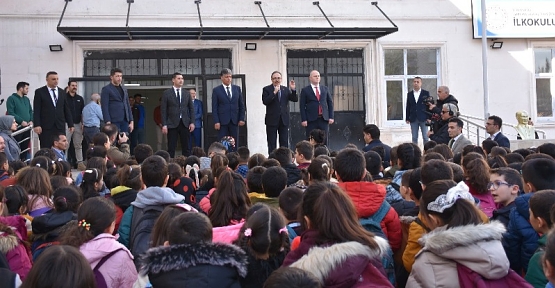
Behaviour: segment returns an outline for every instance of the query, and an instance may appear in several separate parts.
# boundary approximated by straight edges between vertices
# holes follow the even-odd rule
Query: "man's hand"
[[[162,132],[163,134],[167,134],[168,132],[167,126],[163,126],[162,128]]]
[[[39,126],[34,127],[33,129],[35,133],[40,135],[42,132],[42,128]]]
[[[122,132],[123,133],[119,133],[118,138],[118,142],[121,144],[126,143],[128,140],[127,134]]]
[[[427,136],[429,137],[434,134],[433,131],[428,131]]]
[[[280,87],[278,86],[274,86],[274,94],[276,94],[277,95],[280,89]]]
[[[409,122],[407,119],[406,124],[410,124],[410,120]]]
[[[109,121],[105,122],[106,125],[110,125],[111,123],[111,121]]]
[[[30,121],[29,120],[28,125],[32,126],[34,124],[32,123],[34,122]]]
[[[330,125],[334,123],[334,119],[329,119],[328,122]]]
[[[429,104],[428,106],[428,110],[431,110],[435,108],[437,106],[434,104]]]
[[[295,90],[296,89],[296,85],[294,80],[290,80],[290,81],[289,85],[290,83],[290,88],[291,90]]]
[[[192,122],[189,126],[189,132],[193,132],[195,130],[195,126]]]
[[[301,124],[303,127],[307,127],[307,121],[302,121]]]
[[[215,130],[220,130],[220,123],[215,123],[214,126]]]
[[[245,125],[245,121],[239,121],[238,124],[240,126],[244,126]]]
[[[129,123],[129,133],[131,133],[133,131],[134,123],[135,122],[131,121]]]
[[[26,121],[22,121],[21,124],[22,127],[24,127],[28,126],[28,123]]]
[[[74,127],[69,127],[68,129],[70,133],[73,133],[74,131]]]

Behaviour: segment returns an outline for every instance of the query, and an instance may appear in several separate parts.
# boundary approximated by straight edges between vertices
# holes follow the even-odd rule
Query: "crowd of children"
[[[314,131],[310,140],[297,143],[294,151],[283,147],[275,149],[270,155],[253,154],[244,146],[231,153],[221,142],[212,143],[206,154],[200,147],[193,150],[195,155],[172,158],[164,151],[153,152],[149,145],[137,145],[134,156],[117,155],[111,158],[102,136],[87,154],[86,169],[73,178],[66,162],[57,159],[51,149],[40,149],[28,166],[19,161],[11,162],[0,152],[0,267],[1,287],[331,287],[553,287],[555,277],[555,195],[555,144],[544,144],[539,148],[510,151],[470,145],[454,156],[447,145],[426,145],[424,151],[410,142],[391,148],[386,156],[383,148],[363,152],[350,144],[340,151],[330,152],[320,131]]]

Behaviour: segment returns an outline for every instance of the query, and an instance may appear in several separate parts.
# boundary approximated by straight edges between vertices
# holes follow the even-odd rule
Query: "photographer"
[[[449,103],[454,104],[458,108],[458,100],[453,96],[449,94],[449,88],[446,86],[440,86],[437,91],[438,95],[437,105],[431,96],[425,99],[423,103],[427,106],[427,110],[428,117],[427,124],[430,128],[431,131],[436,131],[440,128],[441,116],[441,112],[443,105]]]
[[[127,132],[123,132],[119,133],[117,126],[113,124],[107,124],[102,127],[101,131],[107,135],[111,146],[108,150],[108,157],[118,166],[123,164],[129,159],[130,155],[130,148],[128,142],[128,136]]]
[[[437,122],[438,126],[437,130],[429,131],[428,136],[430,140],[434,140],[437,144],[448,144],[450,139],[448,132],[448,127],[447,122],[448,124],[449,119],[459,116],[458,107],[455,104],[449,103],[443,105],[440,111],[441,115],[441,120]]]

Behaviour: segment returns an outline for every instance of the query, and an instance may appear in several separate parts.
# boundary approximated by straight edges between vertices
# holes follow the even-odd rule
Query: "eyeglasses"
[[[509,184],[509,183],[498,180],[494,180],[496,181],[489,182],[487,186],[487,189],[490,190],[496,190],[498,189],[500,185],[507,185],[509,187],[513,186],[513,184]]]

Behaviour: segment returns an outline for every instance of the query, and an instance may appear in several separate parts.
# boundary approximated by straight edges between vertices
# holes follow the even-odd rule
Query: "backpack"
[[[372,216],[365,218],[361,218],[359,221],[362,226],[368,231],[373,233],[373,234],[386,240],[388,240],[386,236],[381,227],[381,223],[384,218],[391,208],[390,204],[384,200],[381,205],[379,209]],[[395,286],[395,271],[393,257],[393,251],[389,248],[386,255],[381,259],[382,265],[387,275],[387,277],[391,284]]]
[[[129,242],[129,249],[136,260],[139,255],[147,251],[149,247],[151,233],[155,222],[158,218],[162,212],[165,206],[148,206],[141,208],[134,206],[131,224]]]
[[[99,270],[102,265],[110,258],[116,253],[121,250],[123,250],[123,247],[119,249],[115,250],[110,253],[101,259],[98,264],[97,264],[93,270],[94,275],[97,288],[108,288],[106,281],[104,277]]]
[[[461,288],[493,288],[498,287],[502,288],[509,287],[530,288],[534,287],[526,281],[514,271],[511,269],[509,269],[508,274],[502,278],[498,279],[486,279],[476,272],[465,266],[461,264],[457,263],[457,272],[459,280],[459,284]]]
[[[58,245],[61,243],[58,241],[54,241],[50,242],[41,242],[43,243],[37,242],[33,243],[32,248],[31,246],[32,256],[32,260],[34,261],[38,260],[37,259],[40,255],[45,249],[54,245]]]
[[[389,203],[384,200],[381,205],[377,212],[371,216],[366,218],[361,218],[359,221],[362,226],[368,231],[371,232],[377,236],[381,237],[384,239],[388,240],[386,236],[381,227],[381,223],[384,218],[389,211],[391,207]]]

